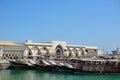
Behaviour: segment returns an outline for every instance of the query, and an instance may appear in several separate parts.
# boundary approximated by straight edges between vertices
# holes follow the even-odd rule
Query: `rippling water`
[[[0,70],[0,80],[120,80],[120,74],[77,74],[77,73],[75,74],[71,73],[67,73],[53,72],[45,72],[37,70]]]

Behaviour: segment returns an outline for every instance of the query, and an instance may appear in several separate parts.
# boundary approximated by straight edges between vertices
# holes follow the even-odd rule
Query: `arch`
[[[44,49],[45,51],[46,49],[46,54],[44,55],[50,56],[50,53],[47,47],[43,47]]]
[[[68,46],[67,48],[69,52],[68,57],[72,57],[73,56],[72,52]]]
[[[30,47],[31,46],[29,46],[25,44],[24,44],[27,48],[28,50],[27,57],[25,58],[29,59],[33,59],[33,55],[32,50]]]
[[[56,54],[63,54],[64,52],[63,47],[61,45],[57,45],[59,46],[56,46],[55,51]]]
[[[35,53],[35,56],[42,55],[42,53],[40,49],[36,46],[36,45],[32,47],[31,50],[36,50],[32,53]]]
[[[50,53],[48,48],[44,46],[41,48],[41,54],[45,56],[50,56]]]
[[[79,55],[78,50],[75,48],[73,48],[74,50],[75,57],[78,57]]]
[[[85,48],[81,48],[82,52],[82,54],[83,56],[87,54],[86,53]]]
[[[30,51],[27,53],[32,55],[32,51],[30,47],[28,45],[24,44],[27,49]]]
[[[42,55],[42,53],[40,49],[39,50],[38,46],[34,46],[38,49],[38,51],[37,55]]]
[[[78,52],[80,56],[83,55],[84,55],[84,53],[81,47],[80,49],[79,47]]]

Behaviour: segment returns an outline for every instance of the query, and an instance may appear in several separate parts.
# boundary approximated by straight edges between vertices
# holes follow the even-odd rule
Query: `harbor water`
[[[89,74],[75,73],[70,73],[56,72],[51,72],[35,70],[0,70],[0,80],[120,80],[120,74]]]

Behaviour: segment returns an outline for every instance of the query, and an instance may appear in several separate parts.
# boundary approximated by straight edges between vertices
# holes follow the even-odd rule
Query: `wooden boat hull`
[[[45,65],[34,64],[34,67],[35,65],[36,69],[41,70],[49,71],[53,71],[56,70],[55,66],[47,65],[43,66]]]
[[[62,72],[72,72],[73,73],[79,71],[77,69],[66,67],[68,66],[56,66],[57,71]]]
[[[29,64],[22,63],[11,61],[10,62],[10,67],[9,65],[8,69],[35,69],[35,67],[33,66],[27,65]]]

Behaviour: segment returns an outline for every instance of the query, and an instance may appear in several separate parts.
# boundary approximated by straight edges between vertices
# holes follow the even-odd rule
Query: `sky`
[[[51,41],[55,40],[60,41],[65,41],[69,44],[85,45],[92,46],[96,46],[101,50],[103,50],[110,51],[120,47],[120,1],[118,0],[0,0],[0,40],[11,40],[17,43],[20,43],[25,41],[26,40],[32,40],[35,42]]]

